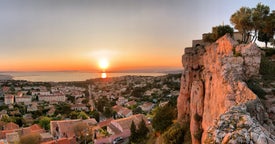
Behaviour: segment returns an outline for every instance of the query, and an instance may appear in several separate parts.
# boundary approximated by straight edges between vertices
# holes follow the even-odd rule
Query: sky
[[[109,61],[109,66],[107,70],[112,71],[139,69],[177,69],[181,68],[181,57],[184,52],[184,47],[190,47],[193,39],[201,39],[201,34],[210,32],[212,27],[223,24],[230,24],[229,17],[242,6],[255,7],[257,3],[261,2],[269,6],[271,10],[275,10],[274,0],[257,1],[255,0],[160,0],[23,0],[0,0],[0,71],[61,71],[65,70],[94,71],[99,69],[98,63],[101,59],[105,59]]]

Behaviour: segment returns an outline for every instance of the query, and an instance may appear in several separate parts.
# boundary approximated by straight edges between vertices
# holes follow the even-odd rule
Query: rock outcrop
[[[207,142],[206,140],[218,143],[223,141],[230,142],[236,134],[234,130],[232,130],[231,135],[226,135],[227,131],[222,131],[223,135],[217,132],[221,126],[217,125],[217,121],[224,121],[221,116],[227,117],[231,115],[231,109],[236,106],[243,105],[247,105],[245,110],[247,114],[244,116],[240,113],[239,117],[245,117],[247,119],[251,120],[247,126],[247,127],[257,127],[269,121],[268,117],[265,112],[261,110],[261,104],[255,94],[249,89],[244,81],[254,76],[258,76],[259,72],[261,57],[261,52],[257,45],[252,43],[246,45],[242,44],[240,45],[228,35],[225,35],[214,43],[206,46],[199,46],[185,49],[185,53],[182,57],[182,62],[184,69],[182,73],[180,94],[178,98],[178,122],[185,122],[190,121],[190,130],[192,138],[192,143],[194,144]],[[262,129],[256,132],[252,130],[247,129],[247,133],[251,134],[252,132],[258,134],[263,138],[262,131],[266,130],[263,126]],[[274,141],[274,138],[265,135],[267,141]],[[249,141],[255,142],[256,136],[250,136]],[[273,131],[274,127],[271,122],[269,131]],[[261,111],[261,114],[252,110],[256,110],[254,109]],[[216,141],[217,138],[220,141]],[[259,137],[257,137],[257,142]]]

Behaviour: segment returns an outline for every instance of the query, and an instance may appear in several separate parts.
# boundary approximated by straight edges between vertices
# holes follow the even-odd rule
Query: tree
[[[258,3],[256,7],[252,9],[252,19],[253,23],[254,35],[252,41],[256,41],[257,37],[259,31],[262,31],[265,26],[266,26],[264,21],[267,19],[270,9],[268,6],[261,4],[263,3]]]
[[[77,118],[82,119],[88,119],[89,117],[85,112],[81,111],[78,115]]]
[[[69,118],[72,119],[77,119],[78,117],[78,112],[74,111],[73,111],[69,114]]]
[[[138,135],[136,130],[136,126],[134,122],[132,121],[130,129],[131,130],[131,134],[129,140],[131,142],[136,142],[137,139],[138,141]]]
[[[57,105],[55,105],[56,109],[55,113],[58,114],[63,114],[67,115],[71,112],[71,108],[70,104],[63,102],[61,102]]]
[[[99,122],[100,119],[99,112],[95,110],[94,111],[90,111],[89,113],[90,117],[97,119],[95,120]]]
[[[20,144],[40,144],[41,136],[37,133],[33,133],[35,134],[30,134],[22,136],[21,136],[20,140]]]
[[[231,16],[230,21],[234,26],[234,28],[238,30],[241,34],[242,32],[242,42],[247,43],[249,39],[250,32],[253,28],[253,23],[251,18],[252,14],[252,10],[250,8],[246,7],[241,7],[239,10],[232,15]]]
[[[168,130],[164,132],[163,137],[164,143],[167,144],[181,144],[183,143],[186,132],[184,132],[189,130],[187,129],[186,131],[181,125],[177,123],[173,125],[168,129]]]
[[[138,126],[137,134],[141,137],[143,138],[147,136],[147,134],[149,131],[149,130],[146,125],[144,120],[142,119]]]
[[[274,36],[272,35],[271,35],[262,31],[259,31],[258,34],[258,40],[265,43],[265,48],[267,48],[267,43],[271,41],[269,40]]]
[[[275,11],[271,11],[273,12],[271,13],[263,20],[264,26],[260,31],[259,29],[258,36],[258,40],[262,42],[265,42],[265,46],[267,49],[267,43],[270,42],[271,42],[272,45],[272,42],[273,38],[275,29]]]
[[[40,117],[39,122],[38,124],[43,128],[46,130],[49,130],[50,128],[50,124],[51,118],[44,116],[42,117]]]
[[[173,124],[172,120],[176,117],[176,113],[175,108],[169,105],[165,105],[164,107],[159,107],[156,112],[155,116],[153,117],[152,124],[153,128],[157,131],[160,131],[161,133],[165,131],[171,124]]]
[[[228,25],[222,25],[218,26],[212,27],[212,33],[204,34],[203,37],[203,41],[208,42],[213,42],[220,38],[221,37],[228,33],[232,36],[233,36],[233,28]]]

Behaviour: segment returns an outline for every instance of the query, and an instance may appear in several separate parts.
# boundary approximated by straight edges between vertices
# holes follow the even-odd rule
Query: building
[[[50,129],[51,133],[55,139],[66,138],[71,138],[75,137],[74,128],[77,124],[82,123],[86,124],[87,125],[87,129],[90,125],[95,125],[97,123],[95,119],[88,119],[86,120],[77,119],[73,120],[67,120],[51,121],[50,124]]]
[[[116,102],[117,105],[122,105],[128,102],[128,99],[127,99],[123,97],[119,97],[117,101]]]
[[[147,112],[150,112],[154,106],[154,104],[150,102],[146,102],[144,103],[139,107],[144,111]]]
[[[128,117],[132,115],[133,115],[132,110],[129,109],[121,106],[119,105],[115,105],[117,106],[113,106],[112,109],[117,113],[117,117]]]
[[[64,102],[66,101],[66,96],[63,94],[56,94],[54,95],[42,95],[38,96],[39,101],[44,101],[49,102],[56,101],[61,102],[59,101]]]
[[[6,135],[6,139],[9,144],[14,144],[19,143],[20,140],[18,132],[10,132],[12,133],[7,133]]]
[[[148,121],[146,117],[142,114],[137,114],[129,117],[120,119],[112,120],[107,126],[107,130],[109,134],[112,134],[109,136],[104,138],[96,139],[94,141],[95,144],[108,143],[112,143],[113,140],[118,137],[128,138],[131,134],[130,128],[133,121],[137,128],[138,126],[138,125],[143,119],[147,125],[148,123]]]
[[[14,95],[6,94],[8,95],[5,95],[4,99],[4,103],[7,105],[15,103],[14,102]]]
[[[87,106],[84,104],[75,104],[71,106],[72,111],[73,110],[82,111],[88,111],[89,110]]]
[[[26,104],[27,103],[31,103],[32,99],[32,97],[30,96],[20,96],[22,97],[16,96],[15,98],[15,102],[18,103],[22,103]]]

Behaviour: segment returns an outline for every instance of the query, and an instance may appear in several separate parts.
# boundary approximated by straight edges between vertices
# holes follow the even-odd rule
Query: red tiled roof
[[[4,127],[4,130],[12,130],[20,128],[18,127],[20,126],[12,122],[7,123]]]
[[[112,120],[113,120],[115,119],[112,118],[108,119],[104,121],[98,123],[98,125],[99,127],[103,127],[109,125],[110,124]]]

